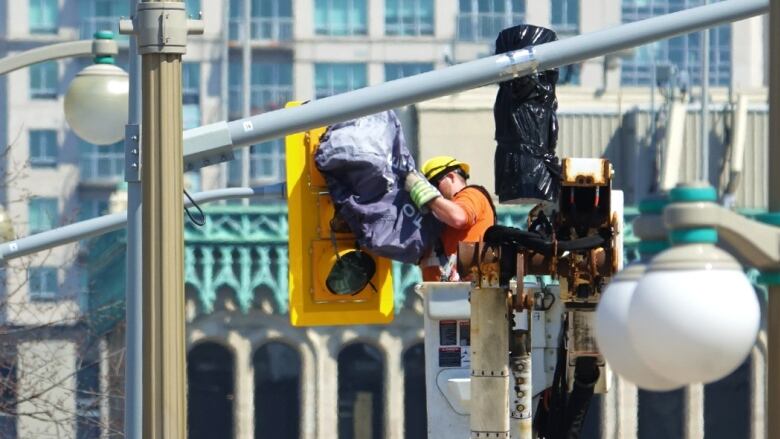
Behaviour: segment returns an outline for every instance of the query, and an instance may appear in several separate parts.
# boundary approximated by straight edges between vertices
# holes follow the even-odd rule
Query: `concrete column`
[[[684,395],[684,404],[685,408],[684,419],[684,439],[704,439],[704,387],[701,383],[686,387]]]
[[[621,24],[621,0],[604,0],[596,3],[580,0],[580,34],[584,34],[611,27]],[[604,86],[604,57],[591,59],[583,63],[580,77],[582,86],[590,87],[598,89]],[[607,89],[616,88],[619,86],[620,73],[619,68],[607,71]],[[598,11],[594,14],[594,9]]]
[[[638,405],[638,394],[637,387],[633,384],[623,379],[617,378],[613,392],[615,393],[615,420],[614,434],[609,436],[604,434],[605,438],[617,437],[623,439],[636,439],[637,435],[638,421],[637,411]]]
[[[737,90],[756,88],[764,86],[764,66],[768,61],[764,55],[764,17],[759,16],[736,22],[731,24],[732,48],[732,86]]]
[[[314,36],[314,11],[315,9],[314,0],[292,0],[293,24],[293,37],[295,41],[312,39]]]
[[[337,360],[339,351],[341,346],[338,339],[332,336],[322,337],[320,344],[315,345],[315,349],[319,358],[318,365],[318,378],[316,382],[319,388],[319,394],[317,400],[318,420],[317,424],[320,438],[334,438],[338,437],[338,364]]]
[[[385,405],[387,409],[385,422],[386,438],[393,439],[404,439],[404,377],[402,363],[402,357],[403,345],[402,340],[398,337],[394,337],[385,331],[380,338],[380,345],[386,354],[386,358],[385,367],[386,371],[385,384]]]
[[[236,333],[232,331],[228,337],[228,343],[232,347],[235,354],[234,383],[234,424],[235,438],[240,439],[254,439],[254,370],[252,362],[252,347],[250,342]]]
[[[321,383],[318,366],[321,356],[314,352],[310,349],[311,345],[305,342],[298,345],[301,347],[301,399],[302,406],[301,411],[302,420],[301,425],[301,437],[304,439],[318,439],[318,424],[317,424],[319,412],[318,397],[322,394],[317,383]],[[311,333],[316,336],[316,332]]]
[[[526,23],[538,26],[549,27],[551,19],[551,4],[550,0],[538,0],[536,1],[530,1],[526,2]]]
[[[459,4],[458,0],[439,0],[434,3],[434,34],[437,40],[441,40],[450,41],[456,39],[457,15],[459,11]]]
[[[367,0],[367,13],[368,35],[369,39],[382,39],[385,34],[385,0]]]
[[[766,333],[762,331],[759,335],[759,340],[751,355],[751,377],[750,381],[751,397],[751,403],[750,424],[751,426],[750,437],[754,439],[763,439],[767,437],[766,409],[767,399],[766,385],[767,379],[766,368]]]

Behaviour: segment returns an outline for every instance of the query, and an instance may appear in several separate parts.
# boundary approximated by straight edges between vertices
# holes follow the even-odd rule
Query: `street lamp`
[[[94,63],[78,73],[71,83],[64,99],[64,109],[66,120],[75,133],[81,138],[91,143],[99,145],[113,144],[123,139],[128,118],[128,104],[129,82],[128,75],[124,70],[114,65],[114,59],[110,56],[97,56]],[[96,38],[113,38],[110,32],[97,32]]]
[[[101,145],[114,143],[124,138],[124,127],[127,121],[128,95],[128,77],[126,72],[114,65],[114,56],[119,52],[112,32],[100,31],[94,35],[95,40],[85,40],[66,42],[40,47],[5,58],[0,61],[0,75],[25,67],[39,63],[64,58],[93,55],[95,64],[89,66],[78,73],[70,85],[64,101],[65,117],[74,132],[80,137],[88,142]]]
[[[599,325],[628,335],[624,340],[651,371],[663,378],[684,384],[712,382],[728,375],[742,363],[754,345],[760,322],[760,310],[754,290],[735,258],[714,245],[720,237],[751,265],[767,272],[780,272],[780,229],[745,218],[716,204],[716,191],[707,184],[679,185],[670,192],[671,203],[663,209],[663,224],[669,232],[673,247],[660,253],[650,261],[646,271],[638,281],[625,316],[620,320],[606,312],[599,312]],[[621,353],[610,352],[610,338],[600,334],[599,342],[608,347],[604,352],[608,362],[622,365]],[[635,367],[623,374],[628,380],[642,371]],[[610,300],[611,291],[606,291],[604,300]],[[639,387],[653,388],[635,380]]]
[[[626,329],[629,325],[629,309],[635,293],[637,283],[646,270],[646,264],[638,263],[630,266],[618,273],[605,290],[597,309],[596,331],[599,349],[608,360],[612,370],[625,379],[644,389],[659,391],[668,391],[684,386],[684,382],[672,379],[668,379],[654,371],[648,365],[640,356],[636,345],[627,335]]]

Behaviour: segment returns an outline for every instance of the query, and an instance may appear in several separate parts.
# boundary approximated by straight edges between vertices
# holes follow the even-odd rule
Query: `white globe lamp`
[[[87,67],[77,74],[71,83],[64,99],[64,109],[66,120],[75,133],[81,138],[87,142],[99,145],[108,145],[120,141],[123,137],[128,118],[128,105],[129,83],[128,74],[113,64],[113,58],[109,56],[102,56],[95,59],[96,63]],[[110,33],[99,33],[95,38],[106,38]]]
[[[668,391],[681,387],[687,383],[666,378],[656,373],[640,358],[635,344],[630,338],[628,329],[629,323],[629,308],[639,279],[645,271],[645,264],[634,264],[619,272],[609,284],[605,290],[596,310],[596,338],[599,349],[614,372],[643,389],[655,391]]]
[[[640,359],[658,375],[673,382],[692,383],[707,383],[721,379],[735,370],[745,360],[756,340],[760,322],[760,309],[754,290],[738,263],[730,254],[697,237],[698,242],[674,247],[661,253],[651,261],[644,276],[639,280],[628,310],[628,331]],[[707,229],[696,229],[688,232],[707,235]]]

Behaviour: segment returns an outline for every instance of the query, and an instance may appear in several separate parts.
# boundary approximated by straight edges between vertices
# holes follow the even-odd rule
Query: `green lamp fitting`
[[[696,183],[692,184],[679,185],[670,191],[670,203],[717,202],[717,193],[714,187],[705,183]],[[714,244],[718,242],[718,237],[717,230],[713,227],[702,227],[700,228],[695,228],[671,230],[669,234],[670,240],[672,244],[685,244],[708,243]]]
[[[94,33],[92,37],[96,40],[114,40],[114,34],[112,31],[102,30]],[[98,55],[93,58],[94,64],[115,64],[115,58],[111,55]]]

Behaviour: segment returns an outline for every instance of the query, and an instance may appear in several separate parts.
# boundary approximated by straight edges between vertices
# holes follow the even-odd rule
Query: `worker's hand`
[[[441,194],[438,189],[431,184],[426,178],[416,171],[408,173],[405,180],[405,188],[410,194],[413,202],[421,211],[425,211],[425,205],[432,200],[441,196]]]

